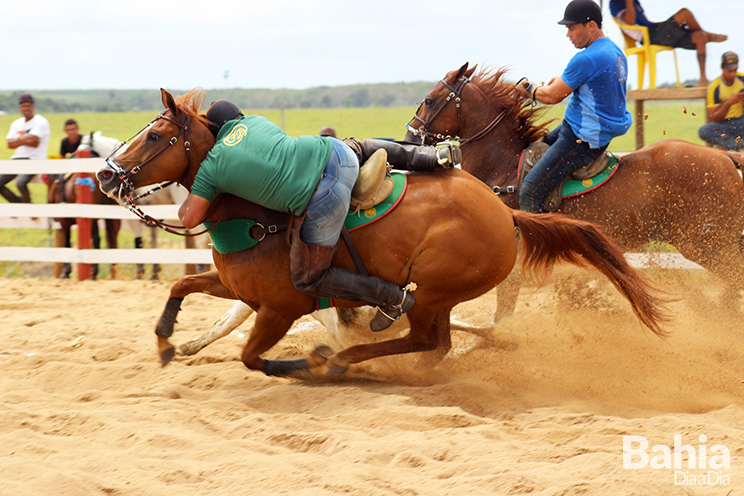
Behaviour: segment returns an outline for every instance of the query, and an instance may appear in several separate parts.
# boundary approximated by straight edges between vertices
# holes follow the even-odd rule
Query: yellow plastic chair
[[[624,51],[626,56],[637,55],[638,71],[638,90],[643,88],[645,72],[645,66],[648,65],[649,69],[649,89],[656,89],[656,54],[662,51],[672,51],[674,58],[676,77],[676,86],[681,87],[680,81],[676,53],[673,47],[664,46],[651,44],[649,34],[648,28],[644,26],[622,24],[615,18],[613,18],[621,30],[625,43]],[[638,45],[623,29],[642,32],[643,40],[642,45]]]

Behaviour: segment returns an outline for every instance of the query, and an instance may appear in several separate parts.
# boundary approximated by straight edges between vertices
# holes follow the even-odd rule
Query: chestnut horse
[[[291,282],[288,235],[293,216],[272,211],[234,196],[221,194],[213,203],[205,221],[216,222],[249,218],[260,224],[255,239],[265,236],[255,247],[227,255],[212,251],[219,278],[201,290],[213,296],[242,300],[257,312],[255,325],[241,355],[246,367],[272,375],[301,375],[311,367],[324,365],[328,374],[342,374],[349,365],[380,356],[450,348],[450,311],[456,304],[480,296],[502,281],[511,272],[517,257],[517,227],[520,231],[524,271],[540,280],[558,261],[594,267],[606,275],[628,300],[641,322],[658,335],[663,335],[662,322],[666,319],[665,298],[643,280],[642,276],[626,263],[622,253],[594,225],[558,215],[534,215],[509,209],[483,183],[467,173],[456,169],[437,173],[413,173],[408,176],[408,191],[396,209],[380,220],[353,233],[353,238],[370,274],[409,288],[416,287],[416,304],[408,313],[410,332],[404,337],[354,346],[336,353],[321,344],[308,357],[291,360],[264,360],[260,355],[270,349],[285,335],[295,320],[316,310],[316,299],[296,290]],[[102,191],[133,209],[128,197],[135,188],[167,181],[177,181],[190,190],[199,167],[215,141],[200,110],[205,97],[203,90],[195,90],[177,100],[168,92],[161,89],[164,111],[136,136],[125,151],[107,160],[107,166],[96,172]],[[175,353],[166,332],[157,332],[161,361],[166,362]],[[335,258],[333,264],[354,271],[354,264],[347,249],[341,248]],[[181,302],[169,300],[161,319],[175,320]],[[360,307],[361,302],[335,301],[338,307]]]
[[[742,156],[678,140],[658,141],[622,157],[617,171],[608,183],[587,194],[564,199],[558,212],[580,220],[602,225],[606,234],[624,251],[646,250],[649,240],[671,244],[685,257],[721,277],[727,284],[727,304],[736,303],[737,292],[744,287],[744,257],[741,252],[744,223],[744,184],[736,168],[742,164]],[[462,167],[494,189],[507,206],[518,208],[517,170],[521,152],[547,133],[547,123],[537,124],[538,109],[531,107],[514,89],[514,85],[503,80],[505,70],[475,72],[476,67],[468,68],[467,62],[460,69],[449,72],[427,95],[410,124],[406,140],[415,141],[419,135],[429,142],[457,136],[461,143]],[[516,291],[505,295],[499,286],[498,317],[513,311],[518,291],[516,283]]]

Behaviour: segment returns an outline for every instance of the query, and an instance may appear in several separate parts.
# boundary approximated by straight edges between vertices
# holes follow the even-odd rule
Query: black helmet
[[[206,114],[207,119],[211,122],[209,128],[213,135],[217,135],[224,124],[229,121],[237,118],[243,116],[241,110],[232,102],[225,100],[220,100],[213,103],[208,110]]]
[[[600,6],[592,0],[572,0],[565,9],[564,17],[558,24],[566,25],[581,24],[591,21],[595,21],[599,27],[601,27],[602,21],[602,14]]]

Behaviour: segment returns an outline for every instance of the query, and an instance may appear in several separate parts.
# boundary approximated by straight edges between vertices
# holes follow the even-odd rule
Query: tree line
[[[363,84],[343,86],[322,86],[299,90],[289,89],[247,89],[239,88],[217,89],[207,89],[207,104],[215,100],[224,99],[232,101],[244,109],[312,108],[369,107],[402,107],[416,105],[434,86],[434,82],[418,82],[406,83],[395,83]],[[159,110],[162,106],[159,90],[110,90],[98,89],[94,90],[37,90],[31,91],[35,99],[37,111],[41,113],[108,112],[143,111]],[[25,91],[0,91],[0,110],[9,113],[17,111],[18,97]],[[170,91],[175,95],[186,94],[188,90]]]

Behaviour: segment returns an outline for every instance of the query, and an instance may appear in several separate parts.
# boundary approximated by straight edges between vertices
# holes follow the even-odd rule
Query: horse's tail
[[[556,214],[532,214],[522,211],[512,210],[513,219],[521,234],[522,273],[536,281],[543,281],[556,263],[565,262],[583,267],[592,266],[607,276],[616,288],[627,298],[640,321],[656,334],[663,337],[667,334],[663,327],[664,321],[669,321],[671,315],[666,306],[671,299],[668,294],[650,285],[643,279],[642,275],[628,264],[621,250],[614,245],[610,238],[603,234],[596,225]]]

